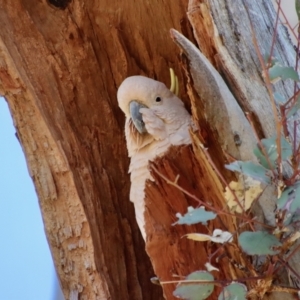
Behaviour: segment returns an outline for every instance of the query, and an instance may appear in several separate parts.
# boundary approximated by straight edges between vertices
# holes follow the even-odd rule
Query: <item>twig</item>
[[[250,14],[247,6],[245,6],[248,16],[250,24],[252,34],[252,38],[255,49],[262,67],[265,80],[265,82],[270,99],[276,125],[276,129],[277,137],[276,142],[278,154],[277,160],[278,164],[279,176],[279,180],[282,181],[281,152],[281,123],[277,114],[277,110],[276,103],[274,98],[270,80],[269,75],[259,48],[254,29],[250,16]],[[277,30],[277,28],[274,29]]]
[[[248,218],[241,215],[236,215],[232,213],[221,210],[216,208],[208,203],[201,200],[197,197],[184,189],[175,182],[170,180],[160,172],[156,168],[152,163],[151,167],[153,171],[154,171],[163,179],[169,184],[175,187],[182,192],[191,198],[199,203],[199,205],[202,205],[210,209],[215,212],[234,217],[241,219],[248,222],[250,225],[251,223],[251,222],[262,225],[263,226],[267,228],[273,229],[274,227],[265,224],[261,222],[257,221],[253,218],[253,219]]]
[[[216,280],[212,281],[196,280],[187,280],[161,281],[160,282],[161,285],[167,284],[182,283],[192,283],[207,284],[211,283],[214,284],[218,283],[222,285],[222,286],[229,283],[236,282],[243,282],[257,280],[266,279],[266,277],[264,276],[255,276],[256,277],[237,278],[239,279],[229,280]]]

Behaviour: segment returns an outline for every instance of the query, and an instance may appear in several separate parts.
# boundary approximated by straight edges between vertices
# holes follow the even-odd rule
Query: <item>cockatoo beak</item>
[[[146,106],[134,100],[129,103],[129,109],[131,118],[134,125],[137,130],[140,134],[147,133],[147,131],[145,127],[145,124],[142,118],[142,114],[140,113],[140,109],[143,108],[147,107]]]

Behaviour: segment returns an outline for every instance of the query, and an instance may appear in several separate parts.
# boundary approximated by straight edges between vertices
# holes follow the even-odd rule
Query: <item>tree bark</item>
[[[154,6],[146,2],[80,1],[39,1],[33,5],[32,1],[0,1],[1,94],[7,99],[28,164],[30,174],[34,182],[40,202],[46,233],[61,284],[66,298],[77,297],[81,299],[161,299],[161,288],[152,284],[150,279],[154,274],[144,248],[144,244],[135,222],[133,206],[128,200],[129,192],[128,160],[124,136],[124,117],[117,104],[116,91],[123,79],[132,74],[143,74],[163,80],[167,78],[169,65],[177,69],[178,53],[174,44],[167,38],[169,28],[174,27],[191,37],[191,32],[186,15],[187,1],[182,1],[174,5],[165,1]]]
[[[256,141],[254,133],[243,111],[251,115],[254,128],[260,138],[274,136],[276,132],[274,113],[271,108],[269,95],[263,79],[259,55],[270,52],[273,36],[273,31],[264,30],[263,21],[271,27],[274,27],[274,8],[268,4],[254,1],[246,1],[227,4],[223,1],[190,1],[188,15],[199,47],[228,83],[233,95],[228,89],[223,80],[198,49],[182,36],[172,30],[171,36],[182,50],[187,59],[184,68],[189,79],[186,86],[192,105],[193,115],[200,127],[200,136],[193,135],[193,147],[197,160],[191,163],[191,155],[176,155],[168,154],[163,161],[155,167],[160,173],[153,172],[155,183],[149,182],[146,199],[148,232],[152,233],[147,243],[147,250],[157,275],[164,281],[176,280],[173,274],[183,276],[196,270],[194,263],[201,270],[205,270],[204,265],[210,252],[210,245],[202,245],[196,250],[193,242],[179,239],[186,234],[194,232],[212,233],[213,229],[220,228],[234,232],[239,228],[240,221],[235,219],[225,219],[220,216],[222,223],[211,222],[208,229],[190,226],[174,229],[171,224],[175,222],[175,212],[186,213],[186,206],[196,203],[173,187],[169,187],[169,182],[162,180],[161,174],[172,182],[179,175],[184,176],[185,182],[178,180],[178,185],[190,193],[220,209],[226,205],[221,195],[224,187],[208,169],[209,161],[202,148],[207,146],[209,155],[228,183],[231,175],[223,168],[232,159],[256,161],[253,151]],[[227,261],[220,262],[216,265],[221,268],[216,278],[230,279],[255,277],[255,271],[250,260],[237,250],[224,249]],[[258,201],[260,205],[253,213],[262,221],[274,226],[276,202],[275,189],[268,187]],[[270,294],[265,293],[271,291],[270,281],[263,282],[247,282],[250,299],[292,299],[292,295],[278,290]],[[284,65],[294,65],[292,61],[295,53],[285,31],[279,26],[274,55],[282,60]],[[293,95],[293,86],[291,82],[277,83],[274,88],[288,99]],[[173,299],[172,292],[177,284],[163,286],[167,299]],[[295,254],[292,265],[298,270],[299,255]],[[281,274],[281,281],[287,282],[286,274]],[[218,291],[210,297],[216,300]],[[265,12],[261,15],[257,13],[257,9]],[[161,256],[165,252],[165,261]],[[258,48],[254,47],[257,39]],[[243,266],[243,271],[236,266]],[[187,260],[190,264],[182,264]]]
[[[141,74],[168,83],[168,67],[174,67],[182,87],[181,98],[189,105],[191,98],[193,114],[200,126],[200,135],[194,135],[194,152],[189,148],[171,151],[169,156],[154,164],[160,171],[171,178],[180,173],[179,184],[201,197],[211,197],[213,203],[222,206],[222,185],[201,151],[195,146],[199,139],[209,147],[210,155],[226,179],[230,180],[233,175],[223,169],[227,152],[237,158],[230,150],[236,147],[233,136],[226,132],[220,141],[218,119],[206,119],[207,106],[201,96],[193,67],[185,58],[192,59],[188,54],[182,56],[181,68],[178,48],[169,36],[169,29],[174,28],[195,43],[223,76],[242,109],[253,113],[261,137],[274,135],[274,121],[256,50],[253,45],[249,21],[249,14],[262,52],[269,50],[272,42],[272,30],[274,23],[274,11],[269,1],[247,0],[230,2],[222,0],[202,1],[153,2],[141,1],[66,1],[43,0],[33,3],[27,0],[3,1],[0,5],[0,92],[7,100],[38,196],[46,233],[62,288],[66,299],[162,299],[162,289],[149,281],[154,274],[134,217],[133,207],[129,200],[128,158],[124,137],[124,117],[117,104],[116,91],[121,82],[130,75]],[[179,238],[187,231],[186,227],[170,227],[176,212],[184,212],[191,201],[178,191],[168,191],[160,176],[153,172],[157,183],[147,186],[148,220],[149,231],[152,235],[147,242],[147,250],[157,275],[163,280],[172,280],[172,273],[184,276],[203,265],[204,259],[197,253],[207,253],[207,249]],[[287,65],[292,65],[294,53],[284,31],[280,28],[275,45],[275,52]],[[229,267],[225,258],[219,276],[242,276],[236,268]],[[166,256],[177,257],[184,249],[185,255],[180,258],[181,268],[174,259],[168,265],[176,265],[174,270],[164,268]],[[292,86],[278,83],[277,88],[286,96],[292,95]],[[172,299],[174,285],[162,286],[166,299]],[[234,249],[227,249],[238,263],[245,259]],[[231,229],[235,228],[225,217],[212,226],[219,226],[224,223]],[[243,144],[253,140],[248,136],[241,135]],[[228,121],[234,116],[229,114],[223,122]],[[191,263],[188,257],[196,257]],[[177,164],[180,156],[185,158]],[[170,206],[172,198],[177,200]],[[270,210],[269,205],[263,212]]]

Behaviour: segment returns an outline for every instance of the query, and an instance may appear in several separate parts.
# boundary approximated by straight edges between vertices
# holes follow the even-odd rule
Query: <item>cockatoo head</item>
[[[119,105],[126,117],[125,133],[126,133],[127,144],[132,149],[140,149],[154,140],[157,140],[155,133],[167,135],[163,124],[172,123],[176,124],[176,117],[180,120],[181,112],[186,113],[183,102],[161,82],[142,76],[132,76],[125,79],[119,87],[117,95]]]
[[[151,108],[162,106],[167,106],[167,101],[175,96],[163,83],[143,76],[132,76],[125,79],[120,86],[118,90],[117,96],[119,105],[122,110],[125,114],[126,118],[131,119],[136,128],[140,134],[146,133],[145,125],[144,125],[140,111],[139,113],[140,108]]]
[[[139,111],[141,108],[145,108],[168,111],[173,110],[179,106],[183,107],[182,101],[173,93],[161,82],[142,76],[132,76],[125,79],[119,87],[117,95],[119,106],[125,114],[126,118],[131,118],[136,128],[141,134],[146,132],[144,127],[142,117]]]

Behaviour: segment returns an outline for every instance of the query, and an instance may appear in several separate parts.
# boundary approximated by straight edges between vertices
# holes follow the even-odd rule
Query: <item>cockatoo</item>
[[[182,145],[191,143],[189,128],[193,124],[191,116],[185,108],[183,103],[173,92],[178,85],[177,79],[174,81],[174,74],[171,69],[171,91],[161,82],[142,76],[134,76],[126,78],[120,86],[117,93],[118,103],[126,118],[125,127],[125,132],[128,154],[131,159],[129,169],[131,182],[130,199],[134,204],[136,219],[144,240],[146,240],[145,224],[144,217],[145,206],[144,201],[145,193],[144,195],[145,184],[147,179],[152,180],[148,166],[149,161],[153,161],[157,157],[163,156],[168,150],[171,145]]]

